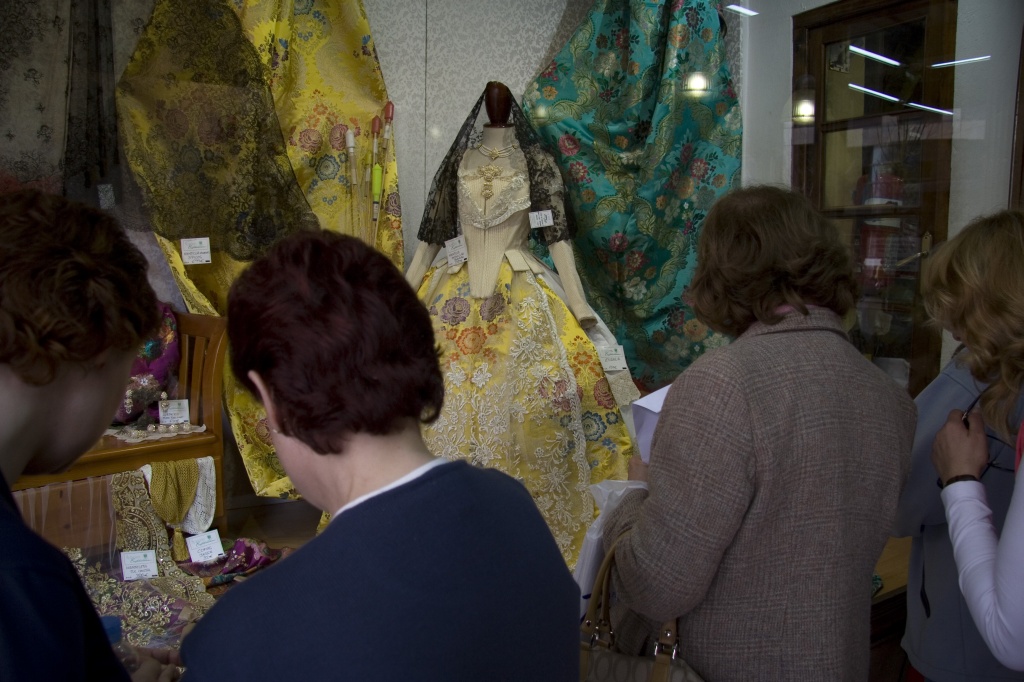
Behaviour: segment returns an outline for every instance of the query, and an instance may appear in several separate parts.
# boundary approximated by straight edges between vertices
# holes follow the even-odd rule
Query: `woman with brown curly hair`
[[[1024,584],[1020,579],[1020,568],[1024,563],[1024,495],[1021,491],[1020,462],[1024,439],[1021,429],[1019,403],[1024,392],[1024,214],[1018,211],[1005,211],[978,219],[934,252],[925,267],[922,288],[926,308],[932,317],[965,345],[960,358],[976,381],[989,384],[980,394],[980,409],[952,410],[933,443],[932,459],[938,473],[960,585],[967,606],[982,638],[1001,665],[1014,670],[1024,670]],[[989,457],[991,437],[1016,443],[1015,483],[1001,532],[998,536],[982,479],[997,463]],[[986,435],[986,424],[995,432]]]
[[[850,258],[833,227],[802,196],[782,188],[760,186],[737,190],[719,200],[708,214],[698,246],[698,263],[689,294],[695,313],[713,329],[738,336],[732,344],[705,354],[676,379],[665,401],[652,446],[649,468],[631,464],[631,477],[649,480],[649,491],[631,491],[606,521],[605,546],[619,539],[615,556],[619,599],[629,609],[616,620],[619,647],[631,654],[645,651],[655,625],[676,618],[683,659],[708,680],[805,679],[862,680],[868,677],[872,571],[886,541],[908,465],[915,418],[914,405],[904,391],[856,350],[843,331],[842,318],[852,308],[856,293]]]
[[[53,473],[65,469],[97,441],[113,417],[122,396],[139,343],[157,326],[158,304],[146,277],[147,263],[111,216],[90,207],[34,191],[21,191],[0,198],[0,475],[0,680],[128,680],[128,675],[110,648],[99,619],[68,557],[29,530],[17,510],[8,486],[25,473]],[[161,652],[159,661],[141,651],[141,663],[132,680],[176,679],[169,652]]]

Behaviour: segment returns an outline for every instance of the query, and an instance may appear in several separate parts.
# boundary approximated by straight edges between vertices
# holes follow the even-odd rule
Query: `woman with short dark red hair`
[[[578,678],[578,591],[546,526],[524,486],[499,472],[433,458],[420,436],[420,424],[434,419],[442,406],[443,386],[429,315],[403,277],[385,257],[355,239],[326,232],[296,234],[280,242],[242,274],[230,291],[228,323],[232,367],[239,380],[261,399],[279,460],[298,491],[312,504],[334,515],[327,529],[292,556],[227,593],[186,638],[182,651],[190,679],[286,679],[561,680]]]

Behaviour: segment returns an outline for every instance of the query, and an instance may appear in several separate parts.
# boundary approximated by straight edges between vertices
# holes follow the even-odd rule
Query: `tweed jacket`
[[[846,337],[839,317],[827,309],[812,308],[807,316],[792,311],[776,325],[754,324],[732,344],[706,354],[676,379],[666,399],[652,445],[648,491],[632,491],[606,521],[605,546],[629,530],[617,549],[616,588],[621,607],[614,613],[620,650],[639,654],[654,624],[678,617],[682,656],[706,679],[715,682],[762,680],[867,680],[872,571],[888,537],[908,469],[917,411],[907,392],[860,355]]]

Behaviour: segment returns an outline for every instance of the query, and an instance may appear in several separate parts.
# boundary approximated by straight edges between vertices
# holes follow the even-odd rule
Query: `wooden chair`
[[[222,404],[223,368],[227,344],[225,318],[176,312],[181,353],[178,377],[178,398],[188,398],[191,424],[207,426],[205,431],[138,443],[128,443],[111,436],[104,436],[67,471],[57,474],[23,476],[11,487],[14,491],[58,482],[71,481],[136,469],[148,463],[211,456],[215,462],[217,496],[214,526],[224,530],[226,518],[224,509]]]

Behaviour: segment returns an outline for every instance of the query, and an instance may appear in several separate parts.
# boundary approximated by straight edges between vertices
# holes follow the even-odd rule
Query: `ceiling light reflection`
[[[848,46],[849,52],[853,52],[867,58],[893,66],[901,66],[900,62],[884,56],[853,45]]]
[[[917,103],[912,102],[908,102],[907,106],[918,109],[929,111],[946,115],[953,116],[954,112],[952,111],[940,109]]]
[[[981,57],[968,58],[946,62],[931,64],[932,68],[941,68],[951,66],[967,64],[987,61],[991,59],[991,55],[979,56]]]
[[[849,83],[848,87],[855,90],[886,100],[894,102],[900,102],[899,98],[855,84]]]
[[[747,16],[757,16],[759,13],[750,9],[734,4],[730,4],[725,7],[725,9]]]

